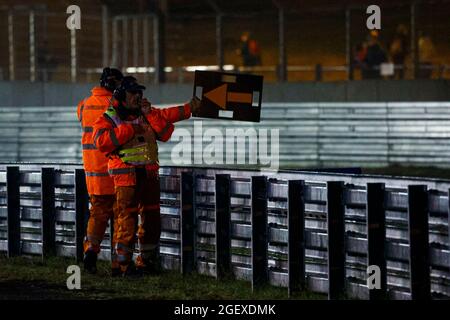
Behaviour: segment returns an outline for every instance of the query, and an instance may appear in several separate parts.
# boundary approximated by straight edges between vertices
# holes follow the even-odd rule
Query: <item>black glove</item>
[[[198,110],[199,109],[201,104],[201,100],[197,97],[195,96],[190,100],[189,104],[191,109],[191,113],[195,114]]]

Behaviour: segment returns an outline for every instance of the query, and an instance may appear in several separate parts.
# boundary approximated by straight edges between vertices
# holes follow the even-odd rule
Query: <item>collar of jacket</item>
[[[100,86],[95,86],[97,87],[92,88],[91,93],[96,96],[112,96],[112,92],[111,92],[105,88]]]

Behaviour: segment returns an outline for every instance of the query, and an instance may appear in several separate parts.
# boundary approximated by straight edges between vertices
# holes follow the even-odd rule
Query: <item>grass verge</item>
[[[50,258],[44,261],[38,257],[17,257],[8,259],[4,256],[0,256],[0,299],[31,299],[35,300],[48,299],[127,299],[131,300],[142,299],[182,299],[190,300],[205,299],[209,300],[222,299],[247,299],[251,300],[266,299],[287,299],[287,289],[270,286],[264,287],[252,293],[250,282],[229,279],[218,281],[211,277],[194,274],[183,276],[176,272],[168,271],[160,275],[148,276],[138,279],[111,278],[109,274],[109,263],[105,261],[98,261],[98,273],[94,275],[85,274],[82,270],[81,283],[81,290],[68,290],[66,286],[67,277],[71,275],[66,273],[67,266],[74,264],[74,260],[60,257]],[[326,299],[326,296],[308,292],[302,292],[289,299]]]

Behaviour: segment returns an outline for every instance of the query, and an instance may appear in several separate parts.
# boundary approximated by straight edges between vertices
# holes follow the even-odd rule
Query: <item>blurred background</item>
[[[197,68],[252,72],[264,75],[266,81],[344,81],[350,79],[382,78],[391,79],[449,79],[450,73],[450,1],[412,1],[408,0],[376,1],[382,10],[381,31],[370,34],[366,26],[368,1],[296,0],[139,0],[123,1],[101,0],[62,0],[56,1],[0,0],[0,31],[3,44],[0,49],[0,80],[58,81],[87,82],[96,79],[103,65],[113,65],[124,69],[148,82],[192,82],[192,72]],[[67,17],[66,8],[73,3],[81,8],[81,30],[72,33],[64,27]],[[380,66],[382,62],[395,64],[393,73],[388,67],[380,76]]]

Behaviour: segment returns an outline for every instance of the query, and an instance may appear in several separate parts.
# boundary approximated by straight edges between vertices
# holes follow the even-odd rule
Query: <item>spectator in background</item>
[[[427,35],[420,31],[418,42],[419,62],[419,73],[418,71],[419,78],[426,79],[430,79],[432,75],[432,60],[435,50],[433,42],[430,36]]]
[[[355,69],[360,69],[362,78],[365,78],[365,73],[367,69],[367,65],[365,64],[365,60],[367,53],[367,43],[365,42],[361,42],[356,45],[353,49],[353,62],[352,62]]]
[[[396,79],[404,79],[405,61],[408,54],[409,43],[408,38],[408,29],[404,24],[400,24],[397,28],[393,40],[390,45],[390,54],[392,61],[396,67],[401,67],[400,69],[396,69],[394,77]]]
[[[241,43],[241,47],[237,53],[241,56],[242,60],[242,65],[245,67],[249,67],[261,65],[260,47],[257,41],[251,38],[251,33],[247,32],[243,32],[240,38]]]
[[[364,61],[367,66],[367,70],[364,74],[364,79],[381,79],[380,70],[380,65],[387,61],[386,53],[381,46],[379,42],[379,32],[376,30],[371,30],[368,41],[367,54]]]

